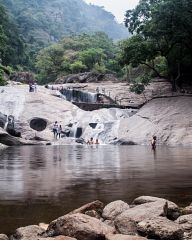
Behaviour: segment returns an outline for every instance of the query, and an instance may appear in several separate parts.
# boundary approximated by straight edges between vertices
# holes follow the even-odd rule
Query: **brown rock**
[[[138,223],[137,227],[138,231],[140,234],[149,238],[152,238],[164,240],[179,240],[183,239],[183,236],[184,232],[180,226],[176,223],[167,219],[168,218],[160,217],[156,217],[156,218],[145,220],[139,223]]]
[[[36,225],[30,225],[32,226],[23,227],[16,229],[16,232],[11,236],[10,240],[38,240],[40,236],[44,231],[43,229]]]
[[[121,234],[110,234],[112,235],[107,235],[106,238],[106,240],[147,240],[146,238],[138,236],[125,235]]]
[[[165,204],[167,201],[167,211],[166,215],[169,219],[174,220],[178,218],[181,214],[179,207],[174,203],[165,199],[156,197],[148,196],[143,196],[136,198],[133,202],[134,205],[139,205],[147,203],[150,203],[159,201],[163,201]]]
[[[85,212],[93,210],[97,212],[97,213],[101,213],[103,211],[104,205],[101,201],[97,200],[95,201],[94,201],[90,203],[84,205],[77,209],[76,209],[69,213],[69,214],[82,213],[84,214]]]
[[[40,227],[46,231],[49,225],[50,224],[40,223],[39,222],[39,227]]]
[[[74,214],[69,214],[59,218],[50,223],[47,232],[46,232],[48,236],[53,236],[62,235],[76,238],[79,240],[104,240],[106,234],[114,233],[115,229],[105,224],[99,220],[97,219],[84,214],[78,213]]]
[[[103,210],[102,217],[105,219],[109,220],[113,220],[119,215],[128,209],[129,209],[129,205],[126,203],[120,200],[112,202],[105,206],[105,208]]]
[[[101,218],[100,214],[94,210],[88,210],[90,211],[86,211],[85,214],[92,217],[99,219]]]
[[[8,239],[7,235],[3,234],[0,234],[0,240],[9,240],[9,237]]]

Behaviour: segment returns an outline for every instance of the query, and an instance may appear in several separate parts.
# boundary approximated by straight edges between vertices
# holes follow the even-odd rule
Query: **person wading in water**
[[[154,135],[151,141],[151,146],[153,151],[157,150],[156,149],[156,143],[157,137],[155,136]]]

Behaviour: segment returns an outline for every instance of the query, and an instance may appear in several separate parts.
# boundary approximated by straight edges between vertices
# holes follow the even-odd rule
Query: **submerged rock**
[[[84,214],[79,213],[75,214],[69,214],[59,218],[50,223],[47,232],[46,232],[48,236],[52,236],[63,235],[77,238],[79,240],[105,240],[105,235],[116,232],[115,231],[115,229],[103,223],[99,220],[95,218],[86,215]]]

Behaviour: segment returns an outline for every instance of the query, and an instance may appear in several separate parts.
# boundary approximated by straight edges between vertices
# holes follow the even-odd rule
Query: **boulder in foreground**
[[[76,239],[78,240],[105,240],[105,235],[112,233],[116,233],[114,228],[109,226],[97,219],[84,214],[78,213],[76,214],[68,214],[55,220],[51,222],[46,232],[47,236],[51,237],[61,235],[78,238]]]
[[[179,224],[178,224],[163,217],[156,217],[156,218],[145,220],[139,223],[138,222],[137,229],[140,234],[149,238],[152,238],[164,240],[179,240],[183,239],[183,236],[184,232]]]

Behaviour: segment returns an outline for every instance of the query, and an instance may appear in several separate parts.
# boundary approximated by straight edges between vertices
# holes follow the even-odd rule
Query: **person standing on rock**
[[[157,137],[155,136],[154,135],[151,141],[151,146],[153,151],[157,150],[156,149],[156,143]]]
[[[60,139],[61,138],[62,126],[60,124],[57,130],[57,138]]]
[[[57,121],[56,120],[53,126],[53,130],[54,138],[57,139],[58,125]]]

